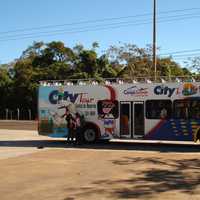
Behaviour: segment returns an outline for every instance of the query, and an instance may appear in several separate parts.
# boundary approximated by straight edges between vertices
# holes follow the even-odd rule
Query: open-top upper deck
[[[98,79],[94,78],[82,79],[76,79],[56,80],[42,80],[40,81],[40,85],[45,86],[61,86],[80,85],[104,85],[121,84],[130,83],[128,84],[135,83],[145,83],[149,84],[154,83],[172,83],[191,82],[200,82],[200,76],[198,75],[194,75],[192,76],[168,76],[170,77],[165,76],[161,76],[154,80],[154,77],[136,77],[127,79],[123,78],[104,78]]]

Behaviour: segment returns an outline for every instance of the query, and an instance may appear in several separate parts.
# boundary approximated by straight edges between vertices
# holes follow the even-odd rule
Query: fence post
[[[7,107],[6,109],[6,120],[8,120],[8,111],[9,111]]]
[[[12,119],[12,115],[13,111],[11,110],[10,109],[11,121]]]
[[[17,120],[19,120],[20,114],[19,108],[17,108]]]
[[[31,120],[31,109],[28,109],[29,116],[29,120]]]

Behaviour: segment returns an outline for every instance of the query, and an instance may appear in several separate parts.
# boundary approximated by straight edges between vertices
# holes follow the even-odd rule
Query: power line
[[[176,55],[172,56],[172,58],[180,58],[193,57],[199,57],[200,56],[200,52],[195,54],[190,54]]]
[[[4,34],[12,33],[17,32],[21,32],[35,30],[47,29],[52,28],[66,26],[78,25],[82,24],[86,24],[100,22],[115,20],[125,19],[130,18],[134,18],[147,16],[151,16],[153,14],[151,13],[146,13],[137,15],[129,16],[125,16],[119,17],[107,18],[91,20],[82,21],[70,23],[62,24],[50,25],[46,26],[42,26],[27,28],[17,29],[1,32],[0,33],[1,35]],[[200,8],[188,8],[190,9],[185,9],[173,10],[158,12],[159,15],[162,15],[176,12],[177,14],[177,12],[194,11],[194,10],[199,11],[200,9]]]
[[[137,23],[137,24],[141,22],[141,23],[145,23],[147,22],[151,23],[151,19],[147,19],[143,20],[129,21],[111,23],[109,24],[95,25],[83,27],[79,27],[64,29],[52,30],[51,33],[54,33],[66,31],[75,31],[75,30],[79,31],[81,29],[96,28],[96,27],[98,28],[106,26],[118,25],[122,24]],[[36,34],[47,34],[50,32],[48,31],[44,31],[42,32],[36,32],[21,34],[17,34],[4,36],[0,36],[0,39],[7,39],[15,37],[30,36],[34,36]],[[180,15],[175,15],[167,17],[160,17],[159,20],[165,19],[169,20],[175,18],[177,20],[183,17],[184,17],[185,20],[186,16],[188,16],[188,18],[192,17],[200,17],[200,15],[192,14],[184,14]],[[199,12],[198,14],[200,14]]]
[[[67,34],[71,34],[87,32],[95,31],[104,30],[114,29],[123,27],[134,26],[150,24],[152,23],[152,20],[141,23],[137,23],[133,22],[133,23],[129,22],[120,22],[115,24],[121,24],[123,23],[123,25],[118,26],[104,27],[105,25],[101,25],[104,26],[100,28],[99,26],[94,26],[90,29],[85,29],[74,31],[65,31],[67,30],[59,31],[55,31],[54,33],[38,35],[31,34],[27,37],[20,37],[14,38],[14,36],[8,39],[0,39],[0,42],[2,42],[16,40],[28,39],[40,37],[47,37],[57,35]],[[179,21],[187,19],[191,19],[198,18],[200,17],[200,15],[191,15],[191,17],[184,17],[172,19],[162,20],[158,21],[158,23],[169,22],[175,21]],[[114,24],[107,24],[106,26],[109,26]],[[37,34],[39,33],[34,33]],[[49,33],[48,31],[47,33]]]
[[[179,57],[181,58],[172,58],[173,60],[178,61],[184,61],[182,62],[186,61],[190,61],[188,60],[198,58],[200,57],[200,55],[196,56],[184,57],[183,58]]]
[[[162,56],[167,55],[165,56],[169,55],[169,56],[173,54],[173,55],[176,54],[187,53],[196,52],[200,51],[200,49],[189,49],[191,50],[186,50],[171,52],[159,54],[159,56]]]
[[[173,52],[166,54],[160,54],[158,55],[162,57],[161,58],[171,57],[172,58],[176,60],[178,59],[182,59],[183,61],[184,57],[186,59],[191,58],[200,57],[200,49],[194,49],[192,50],[186,50]],[[165,55],[167,56],[162,56]]]
[[[176,60],[181,60],[182,61],[191,59],[200,57],[200,53],[195,53],[197,54],[186,54],[180,55],[170,56],[171,59]],[[168,57],[161,57],[161,59],[170,58]]]
[[[79,27],[64,29],[52,30],[51,33],[56,33],[58,32],[69,31],[67,30],[71,31],[83,29],[94,28],[98,27],[98,28],[106,26],[117,25],[129,23],[140,23],[150,22],[151,24],[151,20],[147,19],[143,20],[129,21],[115,22],[115,23],[95,25],[83,27]],[[48,31],[44,31],[42,32],[34,32],[30,33],[18,34],[4,36],[0,36],[0,39],[5,39],[15,37],[30,36],[34,36],[36,34],[47,34],[50,32]],[[195,13],[193,14],[189,14],[175,15],[167,17],[160,17],[159,20],[166,19],[168,19],[169,20],[174,18],[177,19],[184,17],[184,20],[186,16],[191,17],[199,17],[200,15],[198,15],[199,13]]]

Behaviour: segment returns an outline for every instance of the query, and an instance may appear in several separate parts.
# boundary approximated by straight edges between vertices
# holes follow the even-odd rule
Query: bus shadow
[[[66,141],[58,140],[12,140],[14,141],[10,140],[3,140],[1,141],[0,142],[0,147],[30,147],[43,148],[47,147],[46,148],[50,147],[48,148],[64,148],[68,146],[70,147],[71,146],[67,144]]]
[[[94,149],[115,150],[121,150],[146,151],[153,151],[167,153],[169,152],[182,153],[200,152],[200,145],[195,145],[173,144],[168,144],[150,143],[140,143],[135,142],[133,143],[115,142],[109,142],[105,143],[101,142],[94,145],[87,145],[82,147],[90,149]]]
[[[167,152],[176,152],[185,153],[196,152],[200,152],[200,145],[195,145],[173,144],[145,143],[141,143],[133,142],[135,143],[114,142],[104,142],[102,141],[95,144],[91,144],[73,145],[72,143],[68,143],[64,140],[1,140],[0,143],[0,147],[26,147],[47,148],[72,148],[83,149],[104,150],[119,150],[142,151],[146,151]]]

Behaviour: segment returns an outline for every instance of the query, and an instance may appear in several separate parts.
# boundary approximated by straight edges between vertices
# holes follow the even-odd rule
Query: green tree
[[[112,46],[108,49],[107,54],[110,60],[116,65],[120,66],[120,68],[124,70],[120,74],[123,78],[127,78],[134,79],[135,77],[144,76],[151,76],[152,74],[152,67],[151,54],[148,48],[139,48],[135,45],[131,44],[124,44],[120,46]]]
[[[200,57],[196,56],[198,57],[190,58],[188,58],[187,62],[186,60],[187,67],[196,73],[200,74]]]
[[[8,108],[11,102],[10,102],[12,91],[12,80],[10,76],[9,71],[4,67],[6,66],[1,66],[0,69],[0,92],[1,96],[0,101],[0,117],[3,117],[5,109]]]
[[[142,77],[147,78],[145,77],[153,78],[154,76],[154,69],[152,61],[152,47],[148,45],[144,48],[140,48],[135,45],[131,44],[124,44],[120,46],[112,46],[108,49],[107,54],[112,62],[119,66],[123,69],[119,75],[124,78],[133,79],[136,77]],[[188,75],[191,73],[185,68],[181,68],[181,66],[174,61],[171,57],[163,58],[157,57],[157,75],[158,77],[165,76],[169,77],[174,76],[181,76]]]
[[[99,44],[95,41],[90,49],[85,49],[83,45],[79,44],[72,48],[67,47],[62,41],[53,41],[49,43],[39,42],[35,42],[24,51],[20,57],[20,58],[11,63],[1,66],[0,71],[0,93],[5,94],[0,100],[1,106],[8,107],[12,109],[20,108],[31,109],[35,116],[37,111],[37,94],[38,84],[40,80],[50,80],[70,79],[74,78],[79,79],[83,79],[94,78],[102,82],[104,78],[122,78],[133,79],[136,77],[154,77],[154,71],[152,63],[152,50],[151,46],[147,46],[144,48],[140,48],[133,44],[120,44],[120,46],[111,46],[104,55],[98,56],[97,51]],[[157,66],[158,76],[182,76],[192,74],[187,68],[181,68],[171,57],[165,58],[157,58]],[[197,59],[190,63],[197,71],[200,70],[198,59]]]

